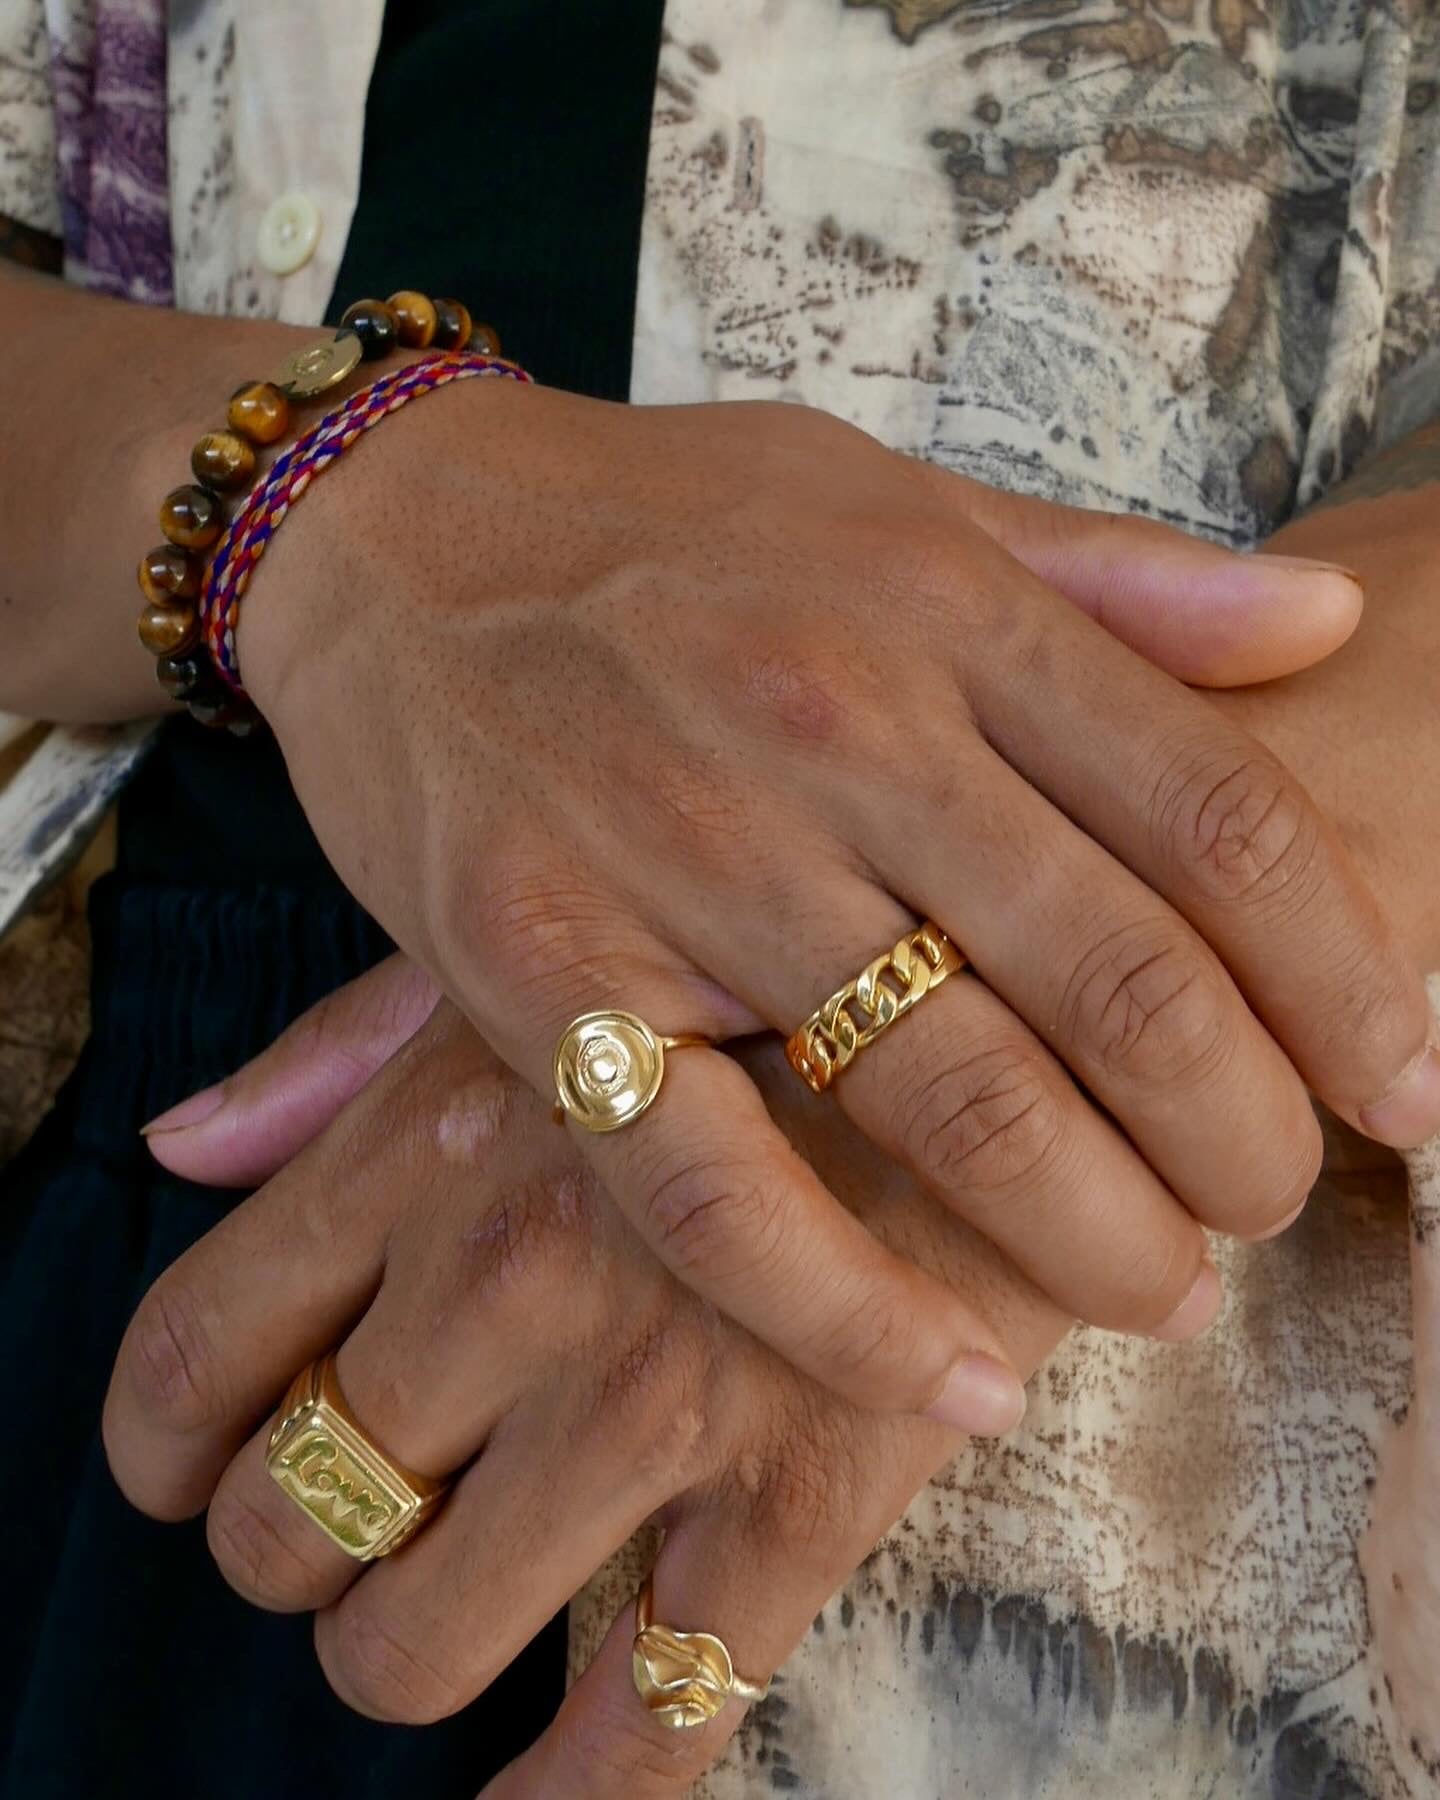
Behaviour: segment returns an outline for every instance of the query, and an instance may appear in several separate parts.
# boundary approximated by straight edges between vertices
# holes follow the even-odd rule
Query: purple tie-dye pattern
[[[97,291],[149,304],[173,304],[173,278],[166,120],[166,0],[53,0],[48,6],[60,189],[67,278]]]

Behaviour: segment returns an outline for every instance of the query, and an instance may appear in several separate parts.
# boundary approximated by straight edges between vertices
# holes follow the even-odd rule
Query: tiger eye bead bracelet
[[[137,624],[142,645],[157,658],[157,678],[167,695],[188,705],[196,719],[244,733],[254,724],[254,711],[225,686],[203,644],[199,602],[208,560],[229,522],[224,498],[252,487],[260,468],[257,452],[278,444],[291,431],[294,406],[317,401],[346,381],[362,360],[375,361],[401,348],[499,355],[499,336],[487,325],[475,323],[463,303],[402,289],[385,301],[362,299],[346,309],[336,335],[291,353],[269,379],[245,381],[230,397],[224,427],[201,436],[190,454],[192,480],[169,493],[160,506],[159,523],[165,542],[144,554],[137,576],[145,604]]]

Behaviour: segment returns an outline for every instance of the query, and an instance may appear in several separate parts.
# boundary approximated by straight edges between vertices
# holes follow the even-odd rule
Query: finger
[[[989,1328],[942,1283],[884,1247],[839,1203],[775,1126],[755,1085],[733,1059],[716,1050],[692,1046],[666,1056],[662,1085],[649,1109],[620,1129],[597,1135],[571,1121],[568,1129],[642,1239],[682,1281],[798,1368],[856,1404],[939,1416],[967,1432],[988,1436],[1010,1429],[1023,1414],[1024,1391]],[[754,1012],[671,947],[634,956],[598,948],[592,925],[551,911],[542,941],[515,919],[508,934],[487,933],[459,910],[444,962],[473,972],[460,1001],[471,1018],[484,1019],[501,1055],[544,1091],[554,1092],[553,1049],[570,1022],[581,1015],[619,1008],[639,1015],[656,1033],[721,1035],[728,1021]],[[563,891],[575,885],[541,871],[540,888]]]
[[[577,1371],[592,1367],[591,1347],[608,1327],[618,1291],[639,1317],[663,1300],[664,1272],[633,1266],[628,1229],[596,1203],[597,1181],[534,1106],[534,1128],[507,1127],[505,1154],[487,1171],[430,1160],[422,1215],[393,1240],[379,1292],[338,1348],[336,1371],[344,1400],[369,1440],[388,1456],[434,1480],[446,1480],[482,1450],[498,1423],[534,1392],[544,1367],[560,1362]],[[236,1456],[222,1475],[210,1506],[207,1531],[213,1556],[232,1586],[254,1604],[281,1611],[308,1610],[332,1603],[357,1577],[361,1565],[332,1544],[268,1473],[268,1424]],[[413,1192],[414,1172],[393,1157],[378,1179]]]
[[[914,906],[944,920],[986,983],[1032,1026],[1083,1089],[1114,1117],[1160,1180],[1205,1226],[1247,1238],[1264,1235],[1302,1204],[1318,1172],[1323,1143],[1308,1095],[1286,1056],[1250,1011],[1223,964],[1189,924],[988,750],[982,750],[959,772],[966,817],[949,825],[955,770],[942,781],[919,777],[870,832],[872,853]],[[881,1043],[844,1085],[844,1098],[867,1131],[908,1110],[906,1094],[925,1094],[925,1123],[956,1121],[958,1148],[965,1149],[980,1121],[971,1117],[975,1074],[952,1088],[943,1077],[965,1037],[951,1031],[947,1046],[939,1007],[927,1002],[923,1020],[894,1047]],[[1053,1108],[1044,1109],[1029,1129],[1052,1122]],[[948,1130],[933,1143],[943,1165]],[[1017,1084],[1021,1098],[1036,1086],[1028,1077]],[[1016,1074],[1032,1066],[1029,1058],[1010,1063]]]
[[[539,1388],[498,1427],[437,1518],[405,1552],[377,1564],[316,1622],[316,1646],[323,1668],[340,1698],[367,1716],[408,1723],[428,1723],[458,1711],[484,1689],[597,1568],[659,1507],[710,1465],[703,1332],[667,1329],[644,1307],[633,1342],[595,1350],[587,1365],[571,1364]]]
[[[1358,577],[1337,565],[1299,557],[1237,553],[1156,521],[1059,505],[966,482],[963,494],[948,496],[1034,573],[1100,623],[1116,639],[1177,678],[1194,686],[1231,687],[1271,680],[1311,666],[1333,653],[1355,632],[1365,599]]]
[[[169,1171],[199,1183],[225,1187],[255,1187],[281,1168],[323,1129],[432,1012],[440,994],[429,975],[403,955],[394,955],[311,1008],[267,1049],[225,1081],[191,1096],[143,1128],[152,1154]]]
[[[720,1636],[741,1676],[761,1682],[784,1663],[837,1588],[860,1562],[921,1483],[955,1451],[953,1437],[918,1438],[912,1424],[906,1434],[865,1444],[862,1460],[867,1471],[886,1471],[836,1505],[822,1483],[809,1491],[786,1474],[746,1495],[736,1482],[719,1487],[704,1499],[681,1501],[653,1572],[656,1621],[681,1631],[702,1631]],[[534,1746],[487,1786],[482,1800],[679,1800],[718,1757],[744,1715],[744,1705],[734,1700],[706,1725],[675,1731],[649,1713],[635,1690],[631,1666],[636,1619],[631,1605],[617,1618],[596,1657],[568,1693],[557,1716]],[[783,1668],[774,1695],[757,1706],[784,1704]]]
[[[1030,638],[1025,664],[1065,670],[1064,681],[1016,681],[1014,630],[1006,656],[987,655],[982,644],[965,679],[990,743],[1019,771],[1186,917],[1219,954],[1250,1002],[1304,1077],[1330,1107],[1371,1136],[1399,1148],[1414,1147],[1440,1128],[1440,1056],[1426,1051],[1432,1021],[1422,982],[1337,837],[1302,787],[1264,747],[1121,647],[1081,614],[1046,604],[1020,627]]]
[[[389,1101],[407,1079],[404,1051],[375,1080],[372,1108],[355,1118],[345,1116],[175,1262],[151,1287],[125,1333],[112,1374],[103,1417],[104,1442],[116,1480],[134,1505],[158,1518],[188,1518],[206,1503],[226,1463],[304,1365],[339,1341],[378,1288],[395,1200],[381,1151],[395,1149],[397,1116]],[[463,1117],[476,1121],[501,1104],[502,1079],[490,1064],[445,1095]]]
[[[1220,1284],[1197,1222],[1075,1083],[1053,1052],[1003,999],[968,971],[952,975],[860,1053],[835,1080],[825,1104],[839,1104],[880,1148],[895,1156],[931,1192],[990,1238],[1061,1307],[1093,1324],[1175,1338],[1195,1335],[1209,1324],[1220,1304]],[[787,955],[750,941],[750,965],[731,974],[741,994],[793,1028],[843,983],[914,931],[917,921],[895,901],[857,879],[829,889],[825,916],[808,918]],[[903,985],[893,973],[882,977],[893,994]],[[764,991],[747,991],[761,970]]]
[[[1016,1425],[1025,1408],[1023,1391],[990,1327],[942,1283],[885,1247],[833,1196],[775,1126],[750,1078],[729,1058],[713,1050],[688,1050],[667,1061],[664,1091],[635,1127],[587,1141],[588,1155],[644,1240],[679,1278],[805,1373],[857,1404],[936,1416],[977,1435],[1000,1434]]]

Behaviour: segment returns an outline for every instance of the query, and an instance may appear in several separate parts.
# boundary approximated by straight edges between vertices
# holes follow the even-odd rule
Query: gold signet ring
[[[556,1046],[553,1065],[557,1102],[557,1119],[566,1113],[589,1131],[600,1133],[621,1129],[642,1115],[655,1100],[663,1081],[666,1050],[710,1044],[710,1039],[693,1033],[669,1037],[657,1035],[639,1016],[621,1011],[583,1013],[568,1026]]]
[[[445,1494],[447,1483],[421,1476],[384,1452],[362,1427],[344,1399],[331,1353],[311,1364],[297,1376],[285,1398],[268,1443],[267,1468],[274,1481],[338,1549],[359,1560],[367,1561],[393,1553],[427,1522]]]
[[[636,1690],[648,1711],[662,1724],[677,1731],[707,1724],[732,1698],[752,1703],[766,1697],[770,1683],[750,1681],[736,1673],[728,1648],[720,1638],[708,1633],[678,1631],[653,1621],[653,1576],[648,1576],[636,1597],[636,1632],[632,1655],[632,1673]]]

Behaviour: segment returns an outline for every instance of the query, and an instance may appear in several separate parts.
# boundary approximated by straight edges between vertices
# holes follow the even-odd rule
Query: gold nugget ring
[[[662,1724],[677,1731],[700,1726],[714,1718],[731,1699],[755,1702],[764,1698],[771,1684],[750,1681],[736,1674],[727,1646],[716,1635],[699,1632],[681,1632],[653,1621],[653,1576],[648,1576],[636,1597],[636,1631],[631,1662],[635,1688],[648,1711]]]
[[[859,1053],[945,979],[965,966],[967,959],[935,923],[927,921],[869,964],[856,978],[834,994],[793,1033],[786,1045],[786,1055],[793,1068],[814,1092],[822,1094]]]
[[[585,1013],[573,1021],[561,1036],[554,1055],[553,1070],[557,1100],[557,1119],[567,1114],[588,1130],[599,1133],[621,1129],[642,1115],[655,1100],[663,1080],[666,1050],[709,1044],[709,1038],[694,1034],[666,1037],[658,1035],[637,1015],[621,1011]]]
[[[339,1385],[333,1352],[310,1365],[297,1377],[286,1396],[270,1439],[266,1466],[272,1478],[340,1550],[364,1562],[389,1554],[409,1539],[435,1511],[447,1485],[417,1474],[383,1452],[367,1435],[350,1410]]]

